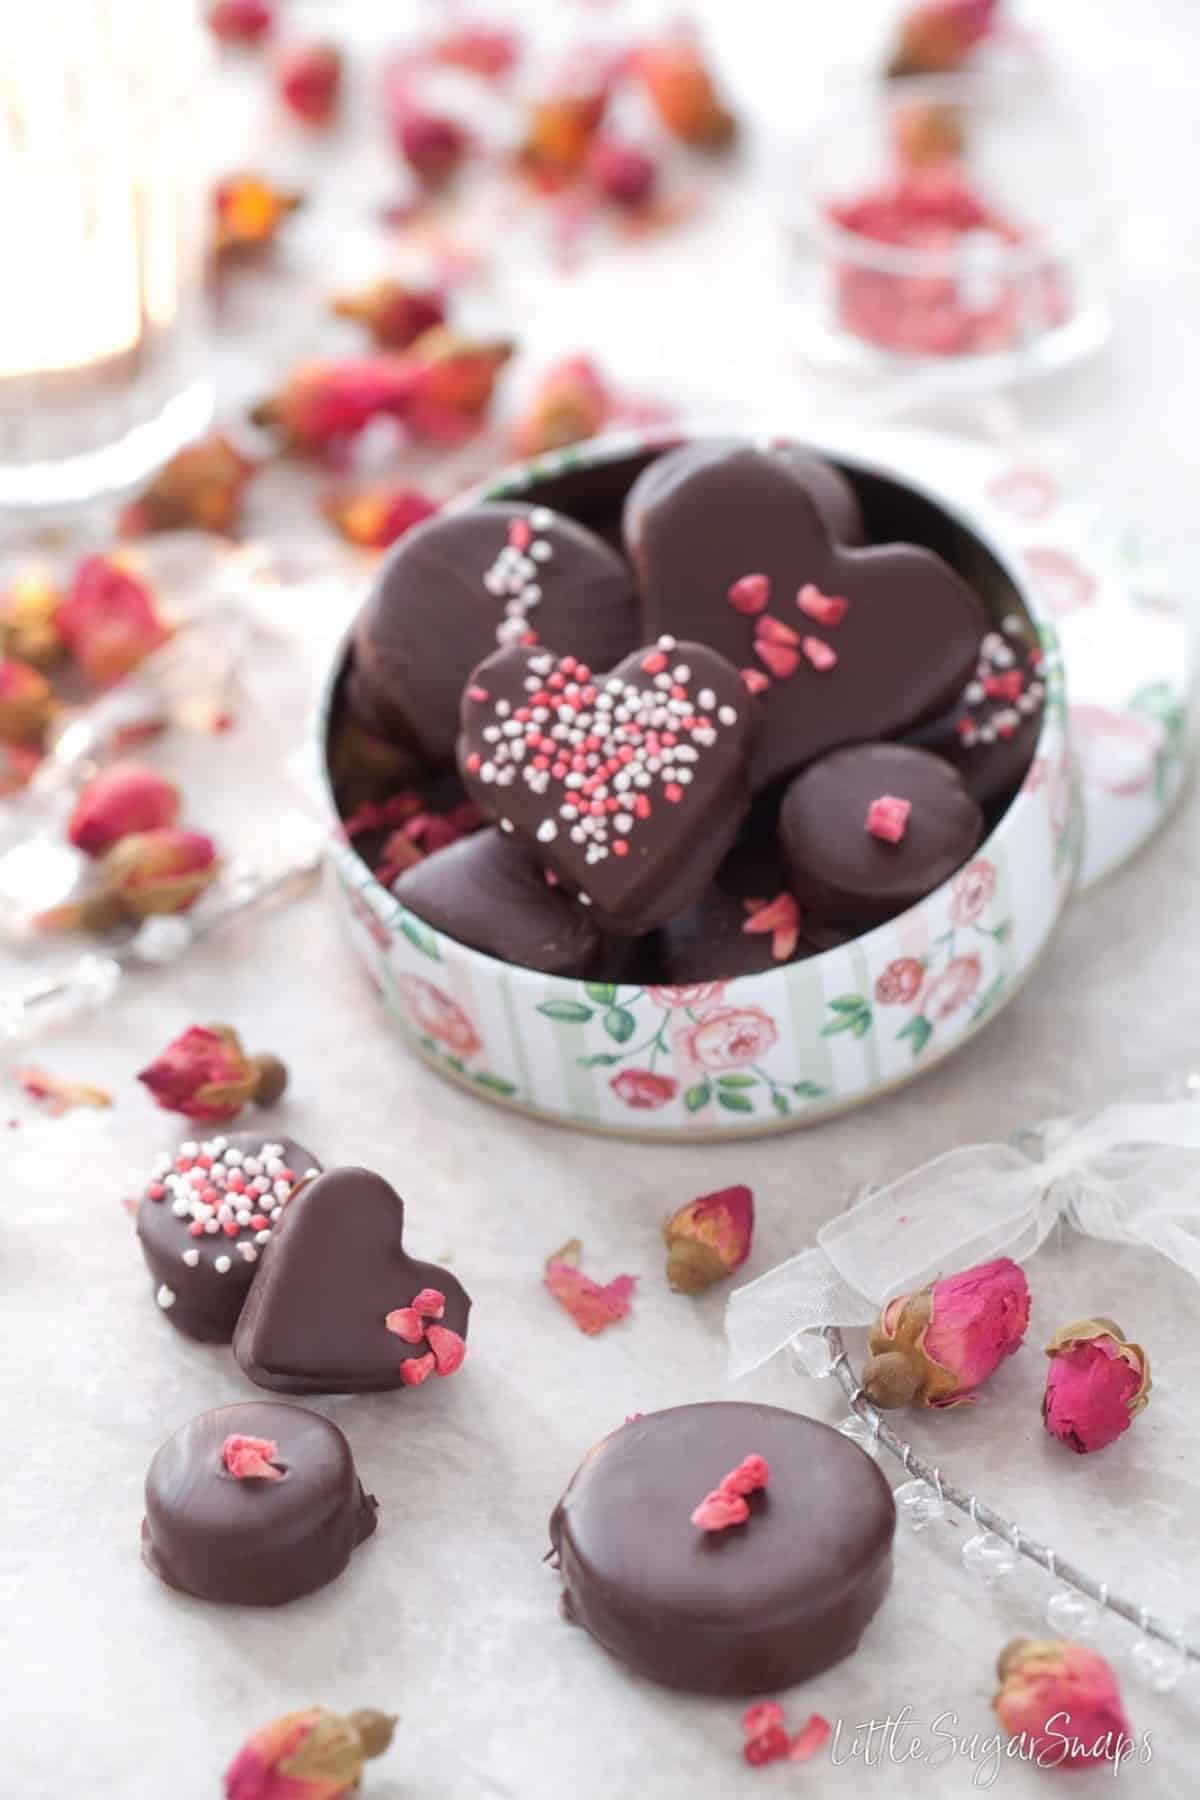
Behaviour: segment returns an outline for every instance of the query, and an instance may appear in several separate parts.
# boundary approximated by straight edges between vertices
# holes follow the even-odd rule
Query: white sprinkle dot
[[[157,1289],[156,1298],[157,1303],[162,1310],[168,1310],[175,1304],[176,1296],[174,1291],[164,1283]]]
[[[189,1267],[196,1267],[200,1261],[199,1251],[193,1247],[184,1251],[182,1255],[182,1261]]]
[[[217,1272],[222,1273],[228,1272],[232,1266],[232,1261],[229,1255],[221,1255],[214,1260],[214,1267]]]

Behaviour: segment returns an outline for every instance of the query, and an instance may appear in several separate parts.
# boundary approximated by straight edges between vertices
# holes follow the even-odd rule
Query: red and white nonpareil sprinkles
[[[202,1142],[185,1141],[174,1156],[164,1152],[156,1161],[144,1198],[167,1207],[187,1228],[188,1236],[198,1240],[218,1237],[228,1241],[228,1248],[214,1258],[212,1265],[218,1273],[227,1273],[233,1265],[233,1252],[248,1264],[256,1261],[282,1211],[300,1183],[318,1173],[313,1168],[297,1173],[285,1163],[283,1145],[267,1141],[250,1153],[231,1146],[223,1136]],[[187,1268],[199,1266],[199,1244],[183,1249],[180,1260]],[[164,1286],[157,1297],[164,1309],[172,1304],[175,1296]]]
[[[560,783],[564,796],[537,828],[537,840],[548,845],[562,834],[583,850],[586,865],[628,855],[631,835],[662,806],[682,804],[701,756],[716,744],[721,730],[738,723],[736,708],[719,702],[711,687],[695,688],[689,665],[672,661],[678,642],[664,635],[640,662],[646,682],[615,676],[599,680],[577,658],[543,653],[530,659],[523,704],[495,701],[495,722],[481,729],[486,751],[472,754],[465,766],[483,783],[501,790],[519,781],[537,797],[547,796],[553,783]],[[486,689],[469,689],[471,699],[486,701]],[[511,830],[511,822],[501,818],[501,828]]]
[[[1025,720],[1041,711],[1045,697],[1045,683],[1037,676],[1043,659],[1040,647],[1029,648],[1023,639],[1021,621],[1013,615],[1004,620],[1000,631],[988,632],[982,640],[975,678],[967,686],[961,699],[962,715],[955,726],[963,748],[972,749],[1011,739]],[[1027,670],[1019,665],[1024,660]]]
[[[507,541],[483,576],[483,584],[488,594],[504,602],[504,617],[497,628],[496,637],[500,647],[537,644],[537,634],[530,624],[530,615],[543,598],[540,578],[543,568],[553,557],[553,546],[545,534],[554,524],[554,515],[549,509],[540,507],[532,510],[527,518],[514,519],[509,524]]]

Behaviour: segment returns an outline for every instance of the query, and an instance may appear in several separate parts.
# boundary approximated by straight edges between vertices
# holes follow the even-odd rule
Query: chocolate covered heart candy
[[[756,706],[733,668],[704,646],[662,635],[654,647],[635,652],[607,675],[596,674],[576,655],[514,649],[498,653],[476,668],[464,694],[458,754],[462,777],[480,805],[534,848],[542,861],[614,931],[637,935],[678,912],[699,894],[734,839],[749,802],[746,771],[756,720]]]
[[[379,1176],[361,1168],[338,1168],[305,1185],[286,1208],[245,1303],[234,1339],[234,1354],[243,1371],[261,1387],[292,1393],[365,1392],[417,1385],[431,1376],[453,1374],[463,1359],[470,1300],[460,1283],[443,1268],[411,1258],[403,1248],[404,1204],[392,1187]]]
[[[672,495],[677,487],[701,470],[736,458],[735,467],[749,472],[758,467],[792,482],[794,491],[805,491],[816,507],[832,539],[850,546],[865,542],[865,528],[860,505],[851,483],[833,464],[805,446],[785,439],[759,445],[738,438],[705,438],[665,452],[648,465],[630,487],[624,506],[622,528],[625,542],[636,565],[644,515]]]
[[[703,462],[638,512],[629,547],[641,584],[644,620],[652,632],[689,633],[731,661],[763,699],[763,721],[751,764],[752,785],[759,790],[841,744],[897,735],[955,702],[974,669],[984,625],[982,609],[971,589],[931,551],[902,543],[853,550],[833,542],[815,501],[785,465],[743,448]]]
[[[437,516],[405,536],[383,564],[355,626],[353,663],[345,695],[351,716],[368,732],[410,743],[436,763],[453,760],[461,692],[472,668],[500,645],[544,643],[562,645],[592,665],[605,668],[630,651],[639,639],[636,604],[628,569],[617,553],[582,526],[544,507],[513,503],[489,503]]]

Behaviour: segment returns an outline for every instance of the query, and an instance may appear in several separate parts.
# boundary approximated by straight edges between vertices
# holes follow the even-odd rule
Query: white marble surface
[[[1138,862],[1071,910],[1039,979],[974,1045],[903,1094],[806,1135],[689,1151],[575,1137],[472,1103],[394,1045],[321,896],[125,992],[104,1015],[36,1051],[51,1069],[115,1089],[115,1110],[0,1133],[0,1395],[6,1426],[0,1684],[6,1728],[2,1790],[23,1799],[206,1800],[241,1737],[270,1716],[308,1702],[389,1707],[403,1716],[394,1751],[366,1777],[377,1800],[430,1791],[453,1800],[729,1796],[762,1792],[967,1795],[972,1764],[744,1769],[736,1704],[671,1697],[629,1677],[557,1613],[557,1578],[542,1563],[547,1513],[585,1448],[629,1412],[725,1394],[719,1290],[695,1302],[670,1295],[661,1276],[660,1218],[683,1199],[735,1180],[753,1184],[759,1209],[752,1274],[804,1243],[858,1182],[885,1178],[949,1145],[1120,1096],[1158,1096],[1173,1073],[1196,1061],[1197,805],[1193,800]],[[132,1079],[149,1054],[189,1022],[219,1015],[289,1059],[295,1080],[278,1122],[324,1157],[376,1166],[407,1195],[413,1248],[452,1264],[475,1295],[470,1358],[460,1378],[407,1394],[318,1402],[346,1428],[381,1510],[379,1531],[337,1585],[275,1614],[219,1610],[166,1591],[140,1567],[137,1544],[144,1468],[161,1439],[198,1409],[254,1395],[227,1353],[180,1340],[158,1316],[120,1199],[171,1130]],[[1038,1254],[1031,1339],[975,1408],[912,1424],[914,1441],[1021,1523],[1197,1633],[1200,1452],[1193,1399],[1196,1286],[1150,1256],[1066,1240]],[[1195,579],[1197,228],[1190,159],[1198,18],[1189,1],[1059,0],[1044,24],[1090,93],[1125,200],[1125,323],[1103,364],[1022,402],[1027,420],[1164,540]],[[595,262],[570,281],[523,262],[499,279],[493,299],[544,361],[557,349],[594,348],[623,379],[710,411],[761,412],[765,390],[779,419],[802,432],[830,400],[788,346],[782,254],[763,192],[731,184],[711,213],[678,239]],[[991,1733],[992,1663],[1009,1636],[1038,1631],[1049,1583],[1028,1568],[996,1595],[973,1586],[956,1561],[966,1529],[950,1522],[898,1541],[895,1589],[856,1656],[787,1700],[797,1726],[811,1709],[852,1726],[909,1707],[919,1729],[951,1710],[962,1733]],[[1096,1459],[1073,1459],[1040,1430],[1041,1342],[1067,1317],[1112,1312],[1153,1354],[1155,1398],[1133,1431]],[[161,756],[183,779],[194,818],[251,849],[290,794],[283,766],[300,708],[282,703],[220,740],[174,739]],[[814,7],[706,7],[739,96],[760,121],[762,160],[850,41],[827,46]],[[1121,1773],[1117,1790],[1173,1800],[1194,1793],[1200,1690],[1195,1675],[1171,1697],[1149,1695],[1129,1669],[1133,1632],[1113,1623],[1099,1641],[1121,1671],[1134,1730],[1151,1732],[1153,1762]],[[231,299],[228,325],[244,327],[222,365],[231,392],[309,343],[316,304],[253,277]],[[640,1276],[632,1318],[596,1341],[580,1337],[539,1286],[542,1258],[568,1236],[581,1235],[590,1272]],[[297,235],[292,280],[363,260],[352,208],[338,192]],[[837,1392],[773,1367],[743,1390],[835,1421],[844,1411]],[[285,537],[308,530],[304,506],[281,473],[254,500],[258,523]],[[995,1791],[1022,1800],[1066,1778],[1006,1765]],[[1073,1794],[1112,1792],[1111,1775],[1074,1777]],[[31,966],[3,958],[5,982]]]

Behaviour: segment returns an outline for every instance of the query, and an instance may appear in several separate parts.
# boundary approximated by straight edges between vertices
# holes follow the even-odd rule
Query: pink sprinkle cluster
[[[202,1142],[186,1141],[174,1158],[165,1153],[156,1160],[144,1198],[168,1206],[176,1218],[187,1222],[188,1235],[195,1239],[224,1235],[245,1262],[254,1263],[299,1183],[318,1174],[313,1168],[298,1176],[284,1161],[283,1145],[266,1141],[251,1153],[232,1147],[223,1136]],[[201,1259],[198,1247],[183,1250],[181,1258],[186,1267],[196,1267]],[[219,1274],[232,1268],[232,1258],[221,1254],[212,1265]]]
[[[1025,718],[1038,714],[1045,701],[1045,683],[1037,676],[1043,659],[1040,647],[1027,648],[1021,637],[1021,622],[1014,617],[1005,620],[1001,631],[988,632],[983,639],[975,676],[965,689],[961,700],[962,714],[955,726],[962,746],[970,749],[1012,739]],[[1022,654],[1029,668],[1029,675],[1017,663]]]
[[[724,1476],[718,1487],[707,1495],[691,1514],[691,1522],[701,1530],[716,1532],[746,1521],[750,1515],[746,1496],[767,1486],[770,1474],[769,1464],[761,1455],[751,1454]]]
[[[394,1310],[385,1317],[385,1327],[408,1344],[427,1343],[428,1349],[422,1357],[405,1359],[400,1366],[400,1376],[405,1385],[420,1385],[432,1375],[447,1377],[456,1372],[465,1359],[466,1347],[461,1336],[449,1328],[434,1322],[443,1319],[445,1308],[445,1296],[439,1289],[427,1288],[420,1291],[408,1306]]]
[[[745,1710],[742,1721],[744,1739],[743,1754],[747,1763],[757,1767],[786,1758],[791,1761],[802,1762],[809,1760],[831,1735],[831,1726],[823,1716],[813,1713],[793,1739],[789,1736],[785,1724],[785,1716],[781,1704],[769,1701],[755,1703]]]
[[[717,744],[720,728],[735,725],[739,714],[706,686],[693,693],[693,674],[686,662],[671,663],[677,640],[665,635],[641,660],[645,683],[617,676],[601,680],[573,656],[544,653],[530,658],[524,701],[515,706],[501,697],[480,733],[485,749],[469,753],[464,767],[482,783],[502,790],[519,781],[539,798],[548,794],[553,784],[561,784],[562,796],[537,829],[538,841],[549,845],[562,833],[583,850],[586,865],[629,854],[629,840],[638,823],[650,818],[657,804],[680,805],[704,752]]]
[[[838,665],[838,655],[831,645],[814,635],[802,633],[766,611],[771,599],[771,580],[763,573],[750,573],[733,582],[726,593],[730,605],[741,614],[755,618],[754,652],[770,674],[752,669],[741,670],[742,679],[753,694],[764,692],[772,677],[783,680],[795,674],[802,658],[818,673],[827,673]],[[812,583],[805,583],[796,594],[796,605],[806,616],[828,628],[837,627],[844,619],[851,603],[843,597],[825,595]]]
[[[274,1481],[284,1479],[285,1470],[274,1466],[278,1455],[277,1441],[231,1433],[224,1440],[221,1453],[222,1463],[229,1474],[240,1480],[253,1478]]]
[[[912,804],[910,800],[890,795],[875,798],[868,807],[865,824],[866,831],[881,841],[893,844],[901,842],[906,835]]]

